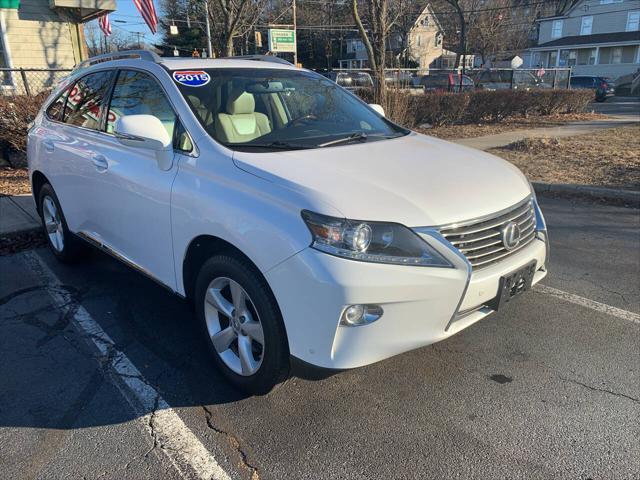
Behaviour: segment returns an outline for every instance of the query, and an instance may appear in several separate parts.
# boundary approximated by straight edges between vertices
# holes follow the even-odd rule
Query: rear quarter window
[[[68,95],[72,87],[68,87],[52,102],[46,110],[46,115],[49,119],[54,120],[60,120],[65,106]]]

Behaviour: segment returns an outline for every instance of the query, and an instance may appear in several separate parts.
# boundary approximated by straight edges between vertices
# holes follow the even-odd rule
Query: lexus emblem
[[[508,251],[512,250],[517,247],[520,241],[521,232],[519,227],[517,223],[512,221],[504,225],[501,230],[501,236],[502,242],[506,250]]]

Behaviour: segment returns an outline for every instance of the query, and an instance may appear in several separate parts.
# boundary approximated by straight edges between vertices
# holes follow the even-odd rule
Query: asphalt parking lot
[[[596,102],[591,103],[590,106],[595,112],[611,115],[627,117],[631,119],[638,120],[640,117],[640,99],[637,97],[618,97],[614,96],[609,98],[604,102],[600,103]]]
[[[0,259],[0,478],[92,478],[143,479],[147,478],[354,479],[407,478],[640,479],[640,210],[558,199],[542,199],[552,240],[552,269],[544,284],[496,314],[445,341],[370,366],[320,379],[294,378],[267,396],[249,398],[229,387],[210,363],[187,304],[142,276],[97,251],[83,266],[68,267],[57,264],[47,250],[33,250]]]

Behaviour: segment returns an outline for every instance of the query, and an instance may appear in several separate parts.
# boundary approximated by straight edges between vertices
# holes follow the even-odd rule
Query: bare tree
[[[98,28],[97,22],[93,21],[86,24],[84,29],[89,57],[103,53],[110,52],[115,52],[130,49],[133,47],[130,36],[124,35],[122,31],[113,28],[111,35],[105,38],[103,32]]]
[[[222,45],[221,50],[224,56],[234,56],[234,38],[243,37],[251,30],[264,11],[267,3],[266,0],[208,0],[210,4],[209,12],[212,28],[219,28]]]
[[[376,83],[375,96],[376,102],[383,103],[386,98],[386,86],[384,73],[389,33],[400,15],[390,6],[391,0],[361,0],[365,5],[364,12],[361,12],[358,0],[352,0],[351,7],[351,12],[366,50],[370,68]],[[366,16],[367,23],[370,28],[365,28],[362,16]]]

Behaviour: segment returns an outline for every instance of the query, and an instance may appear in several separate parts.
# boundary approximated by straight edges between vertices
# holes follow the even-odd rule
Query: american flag
[[[112,32],[112,28],[109,21],[108,14],[101,15],[98,19],[99,26],[105,36],[110,36]]]
[[[151,32],[155,34],[157,30],[158,20],[153,0],[133,0],[136,7],[149,27]]]

